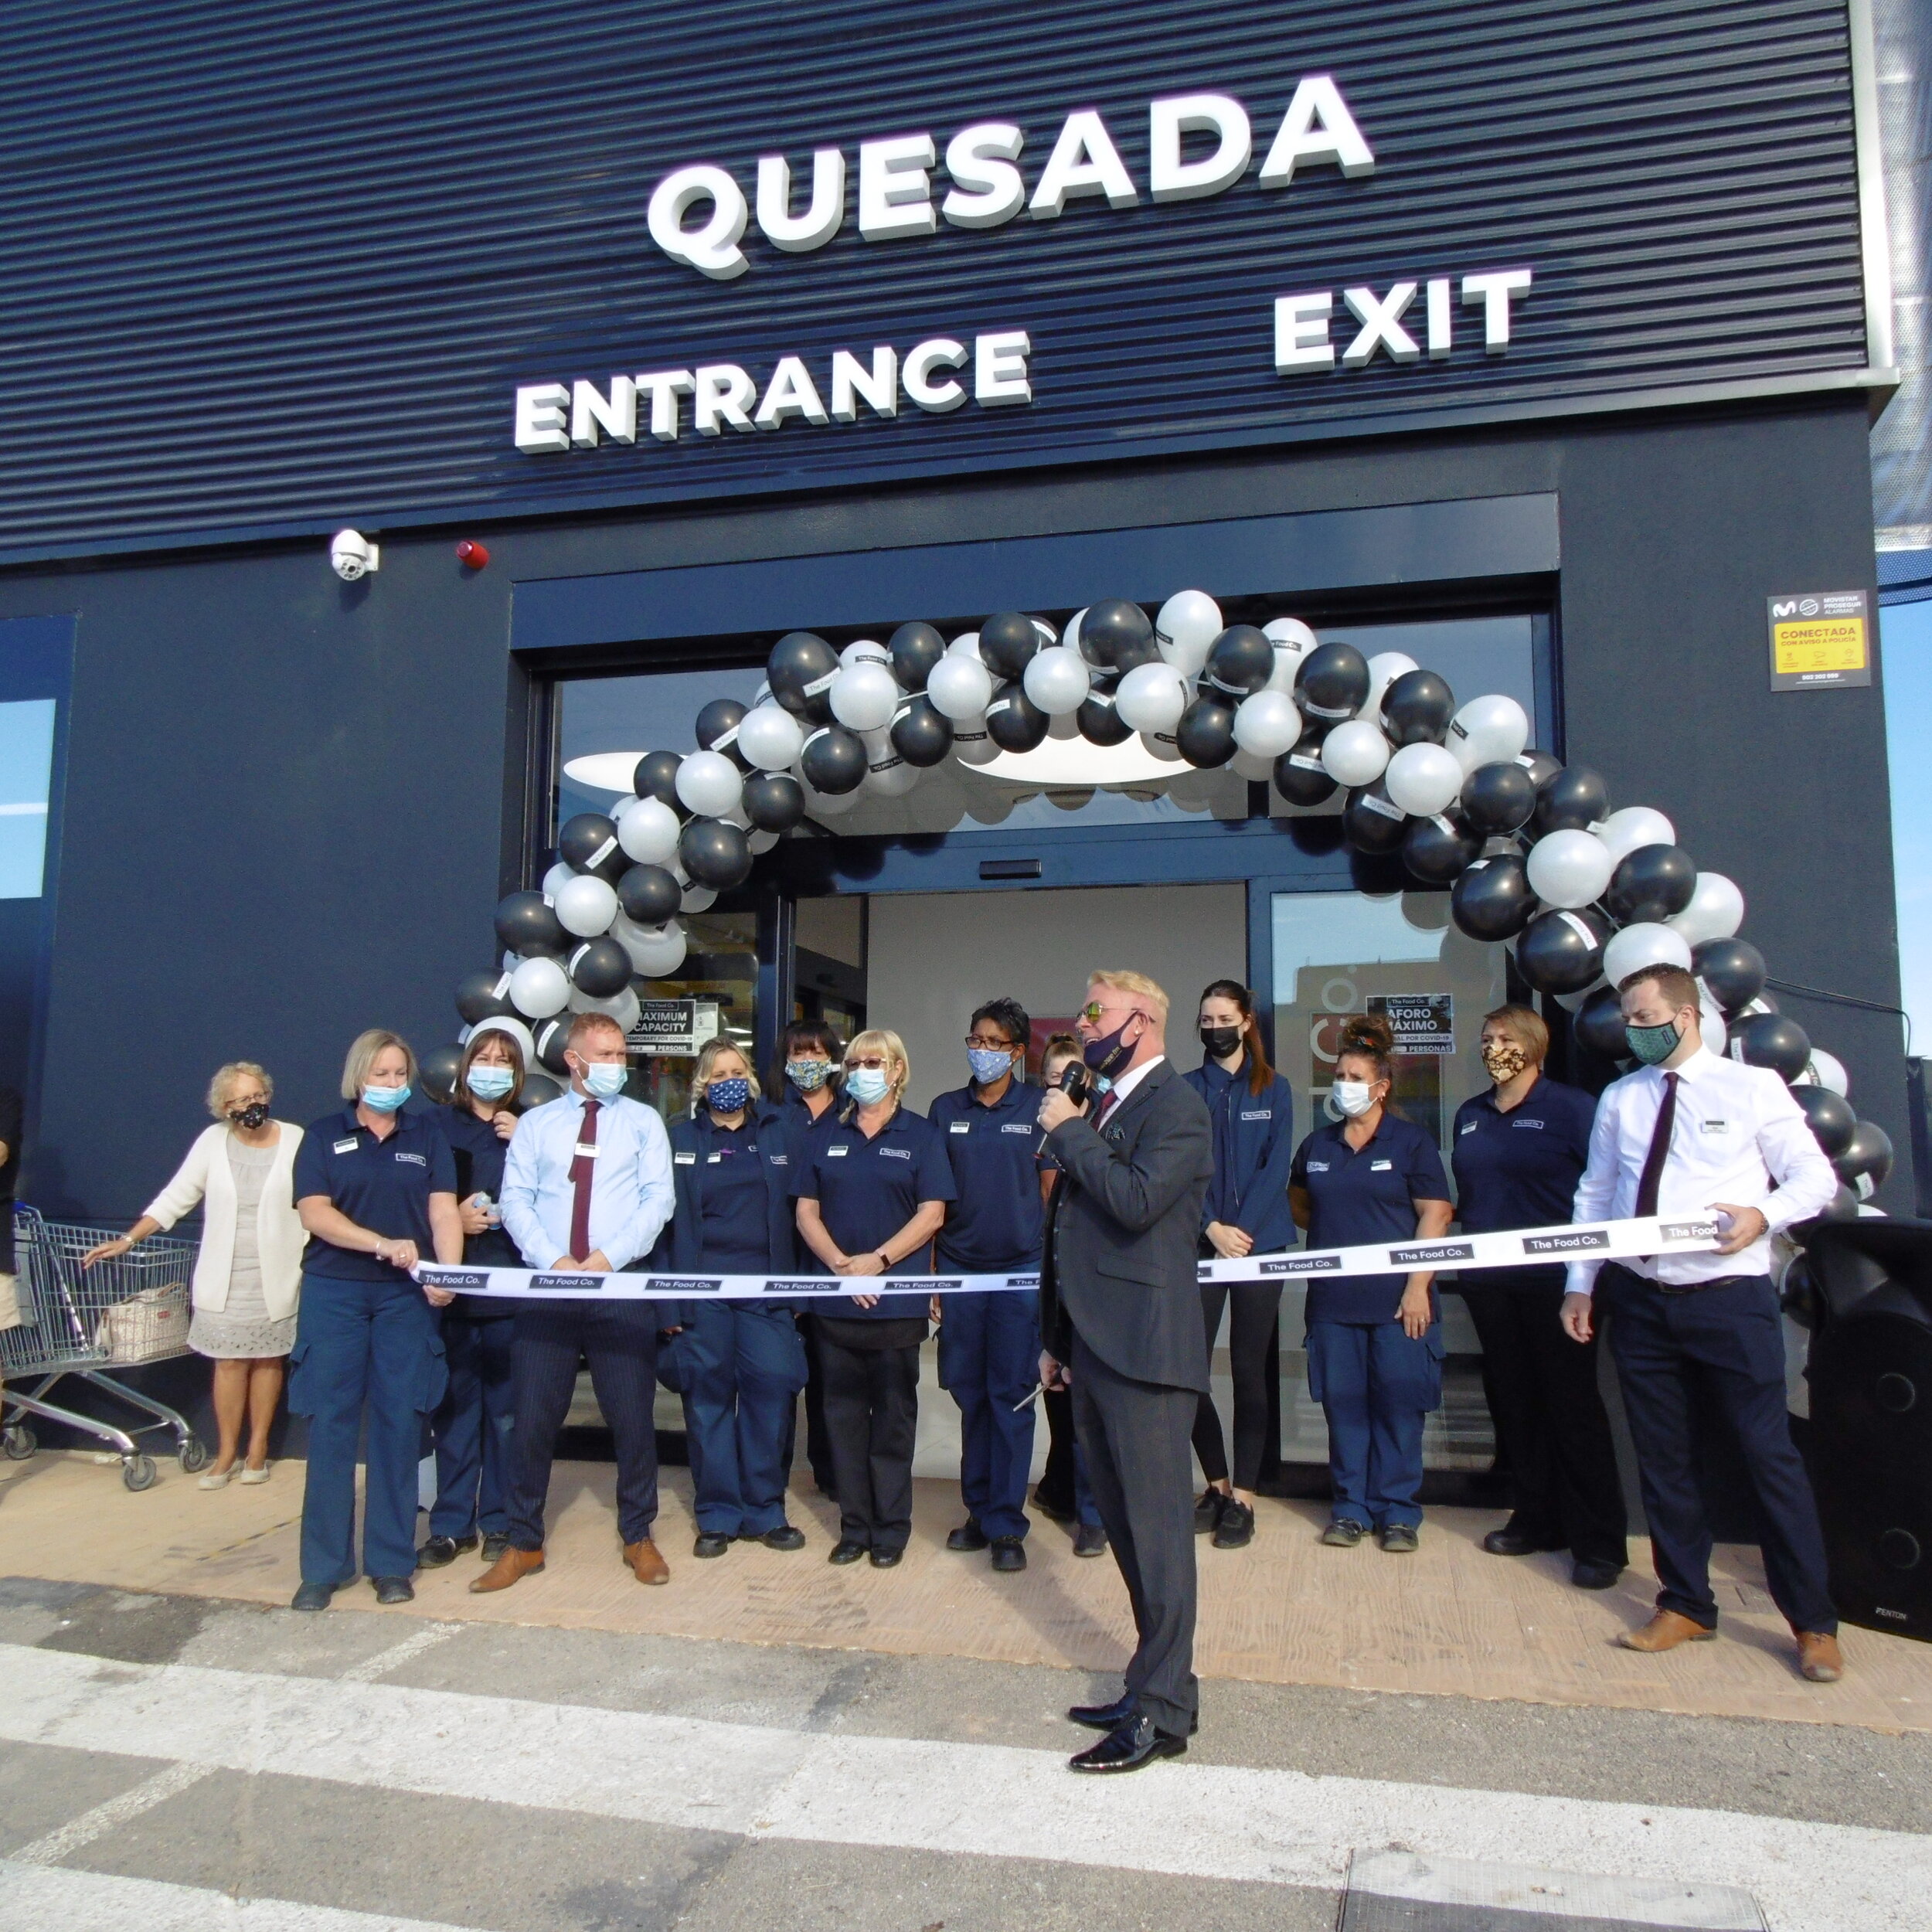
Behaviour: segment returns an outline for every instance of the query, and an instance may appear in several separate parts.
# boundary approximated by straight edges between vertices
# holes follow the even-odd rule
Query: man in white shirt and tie
[[[607,1015],[586,1012],[572,1022],[565,1056],[572,1080],[569,1093],[525,1114],[518,1123],[507,1155],[500,1199],[504,1226],[530,1267],[550,1275],[620,1270],[651,1249],[673,1209],[672,1169],[668,1134],[657,1111],[623,1095],[629,1068],[624,1034]],[[567,1417],[580,1359],[587,1361],[597,1401],[613,1437],[617,1460],[616,1495],[624,1560],[641,1583],[665,1583],[670,1573],[651,1536],[658,1498],[654,1414],[659,1309],[651,1301],[600,1300],[594,1292],[522,1302],[515,1317],[513,1353],[515,1428],[508,1549],[471,1587],[475,1593],[502,1590],[544,1566],[544,1512],[556,1436]]]
[[[1682,968],[1659,966],[1628,977],[1618,988],[1631,1054],[1645,1064],[1604,1090],[1594,1120],[1589,1161],[1574,1200],[1577,1221],[1717,1214],[1722,1240],[1713,1251],[1672,1253],[1622,1264],[1572,1260],[1561,1320],[1574,1340],[1589,1340],[1597,1305],[1610,1314],[1609,1341],[1635,1447],[1660,1590],[1651,1623],[1619,1639],[1628,1648],[1654,1653],[1715,1635],[1718,1608],[1707,1575],[1712,1539],[1697,1477],[1694,1404],[1711,1400],[1738,1440],[1758,1504],[1769,1591],[1795,1634],[1801,1673],[1813,1682],[1835,1682],[1842,1672],[1821,1534],[1810,1482],[1789,1430],[1781,1317],[1769,1273],[1770,1235],[1818,1214],[1835,1196],[1838,1180],[1779,1075],[1714,1056],[1702,1042],[1698,985]]]

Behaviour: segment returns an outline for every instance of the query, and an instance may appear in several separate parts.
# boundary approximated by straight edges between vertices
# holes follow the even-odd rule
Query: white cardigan
[[[231,1129],[216,1123],[199,1136],[178,1172],[145,1213],[166,1230],[205,1200],[202,1233],[192,1286],[193,1305],[216,1312],[225,1308],[229,1290],[238,1209],[235,1183],[226,1150]],[[302,1253],[307,1237],[294,1203],[292,1169],[303,1130],[291,1123],[277,1122],[281,1133],[257,1210],[257,1240],[264,1299],[270,1319],[285,1319],[297,1312]]]

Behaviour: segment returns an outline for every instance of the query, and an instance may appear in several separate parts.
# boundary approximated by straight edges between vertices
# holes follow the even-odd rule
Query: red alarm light
[[[487,566],[490,560],[490,552],[482,543],[473,539],[464,539],[455,544],[455,554],[461,563],[472,570],[480,570]]]

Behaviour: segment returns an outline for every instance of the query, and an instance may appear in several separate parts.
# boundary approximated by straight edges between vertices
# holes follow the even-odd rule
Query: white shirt
[[[1117,1080],[1111,1090],[1111,1105],[1110,1113],[1118,1107],[1148,1074],[1165,1059],[1165,1055],[1157,1055],[1132,1068]]]
[[[599,1103],[588,1226],[589,1244],[620,1270],[651,1248],[674,1209],[672,1169],[668,1134],[655,1111],[626,1097]],[[499,1199],[504,1227],[531,1268],[546,1269],[570,1253],[574,1189],[570,1174],[583,1121],[584,1098],[573,1089],[560,1098],[532,1109],[519,1120],[507,1153]]]
[[[1782,1079],[1773,1070],[1743,1065],[1701,1049],[1675,1069],[1679,1083],[1668,1151],[1659,1180],[1657,1212],[1662,1216],[1702,1214],[1718,1202],[1758,1208],[1767,1221],[1767,1234],[1736,1253],[1682,1253],[1624,1263],[1635,1274],[1677,1287],[1736,1275],[1770,1273],[1770,1235],[1818,1213],[1834,1197],[1838,1179]],[[1600,1099],[1592,1132],[1589,1159],[1575,1197],[1574,1218],[1579,1223],[1631,1218],[1664,1095],[1665,1069],[1642,1067],[1609,1086]],[[1578,1259],[1568,1263],[1568,1291],[1590,1294],[1600,1261]]]

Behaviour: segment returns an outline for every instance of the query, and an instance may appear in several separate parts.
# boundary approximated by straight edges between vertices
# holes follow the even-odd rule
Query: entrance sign
[[[1776,595],[1767,600],[1771,684],[1774,692],[1871,685],[1868,593],[1858,590]]]
[[[1451,1056],[1455,1051],[1453,1030],[1453,995],[1443,994],[1422,995],[1370,995],[1365,1002],[1367,1011],[1387,1019],[1393,1035],[1393,1051],[1398,1054],[1420,1056]]]
[[[638,1018],[627,1036],[627,1047],[632,1056],[692,1056],[719,1031],[719,1003],[689,999],[644,1001],[641,1002]]]

